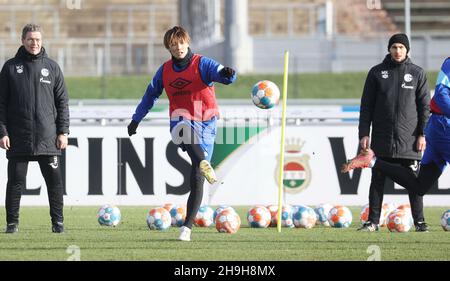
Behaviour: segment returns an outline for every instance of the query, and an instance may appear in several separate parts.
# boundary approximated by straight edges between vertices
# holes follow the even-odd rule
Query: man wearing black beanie
[[[408,56],[410,48],[409,39],[404,33],[394,34],[389,40],[388,47],[389,54],[387,54],[382,63],[375,66],[369,71],[365,84],[361,102],[359,124],[359,136],[361,149],[366,150],[370,147],[377,157],[392,163],[410,168],[416,174],[419,168],[418,164],[426,145],[424,134],[424,129],[430,113],[429,109],[430,95],[428,88],[426,74],[422,68],[414,64]],[[386,175],[379,170],[372,169],[372,175],[369,193],[369,217],[359,230],[368,231],[377,231],[384,219],[383,215],[384,211],[382,207],[384,190],[389,189],[391,194],[398,194],[391,180],[386,183]],[[427,232],[428,228],[425,222],[423,212],[423,197],[411,192],[409,198],[413,218],[417,232]]]
[[[394,43],[399,43],[403,45],[406,49],[406,54],[408,54],[410,49],[410,45],[409,40],[406,34],[400,33],[396,34],[394,34],[390,39],[388,45],[388,51],[390,51],[390,49]]]

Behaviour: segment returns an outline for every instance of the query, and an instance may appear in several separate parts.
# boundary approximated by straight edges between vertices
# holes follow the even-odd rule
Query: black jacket
[[[361,102],[359,125],[359,138],[369,135],[372,125],[371,146],[377,156],[420,160],[421,156],[416,147],[416,140],[419,135],[423,135],[423,131],[430,114],[429,110],[430,96],[428,88],[426,74],[422,68],[412,63],[409,57],[401,63],[394,62],[388,54],[381,64],[374,66],[369,72],[365,84]]]
[[[56,146],[57,134],[69,133],[69,119],[68,96],[63,75],[57,63],[49,59],[43,47],[39,55],[32,55],[21,45],[15,57],[5,63],[0,74],[0,138],[8,135],[10,139],[10,148],[7,152],[7,157],[43,155],[60,155],[61,151]]]

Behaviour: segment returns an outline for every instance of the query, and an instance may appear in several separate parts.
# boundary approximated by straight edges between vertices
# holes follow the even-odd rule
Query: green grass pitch
[[[280,234],[276,228],[258,229],[248,227],[245,214],[250,207],[236,207],[242,221],[241,229],[235,234],[218,233],[214,227],[204,228],[194,227],[190,242],[177,242],[178,228],[171,227],[168,231],[150,231],[146,224],[146,215],[150,207],[130,207],[120,206],[123,221],[116,227],[101,227],[96,220],[97,207],[74,207],[66,206],[65,211],[66,234],[51,234],[48,207],[22,207],[19,232],[13,235],[0,233],[0,260],[57,260],[62,261],[73,258],[73,247],[79,248],[80,260],[123,260],[198,261],[202,260],[211,261],[292,261],[315,260],[349,260],[364,261],[374,256],[373,248],[378,246],[380,260],[450,260],[450,232],[445,232],[440,225],[440,218],[446,207],[429,207],[425,209],[425,216],[431,228],[430,233],[391,233],[384,227],[377,233],[363,233],[355,231],[359,225],[359,207],[352,207],[353,223],[349,229],[337,229],[318,226],[312,229],[291,229],[283,228]],[[3,206],[0,210],[0,220],[4,225],[5,213]]]

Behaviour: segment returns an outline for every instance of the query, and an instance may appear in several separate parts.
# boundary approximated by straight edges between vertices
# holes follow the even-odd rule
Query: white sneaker
[[[213,168],[207,160],[202,160],[199,165],[200,171],[201,173],[206,179],[210,184],[217,182],[217,178]]]
[[[189,227],[183,226],[180,229],[180,234],[178,240],[183,241],[190,241],[191,229],[187,228]]]

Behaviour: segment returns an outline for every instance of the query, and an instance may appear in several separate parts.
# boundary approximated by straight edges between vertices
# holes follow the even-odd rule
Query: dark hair
[[[190,43],[190,37],[187,31],[180,26],[174,26],[174,27],[166,32],[164,36],[164,45],[166,49],[170,49],[170,46],[172,42],[179,42],[179,41],[183,42]]]
[[[42,33],[42,29],[40,25],[36,24],[29,24],[25,25],[22,31],[22,39],[25,39],[27,33],[30,32],[38,32]]]

